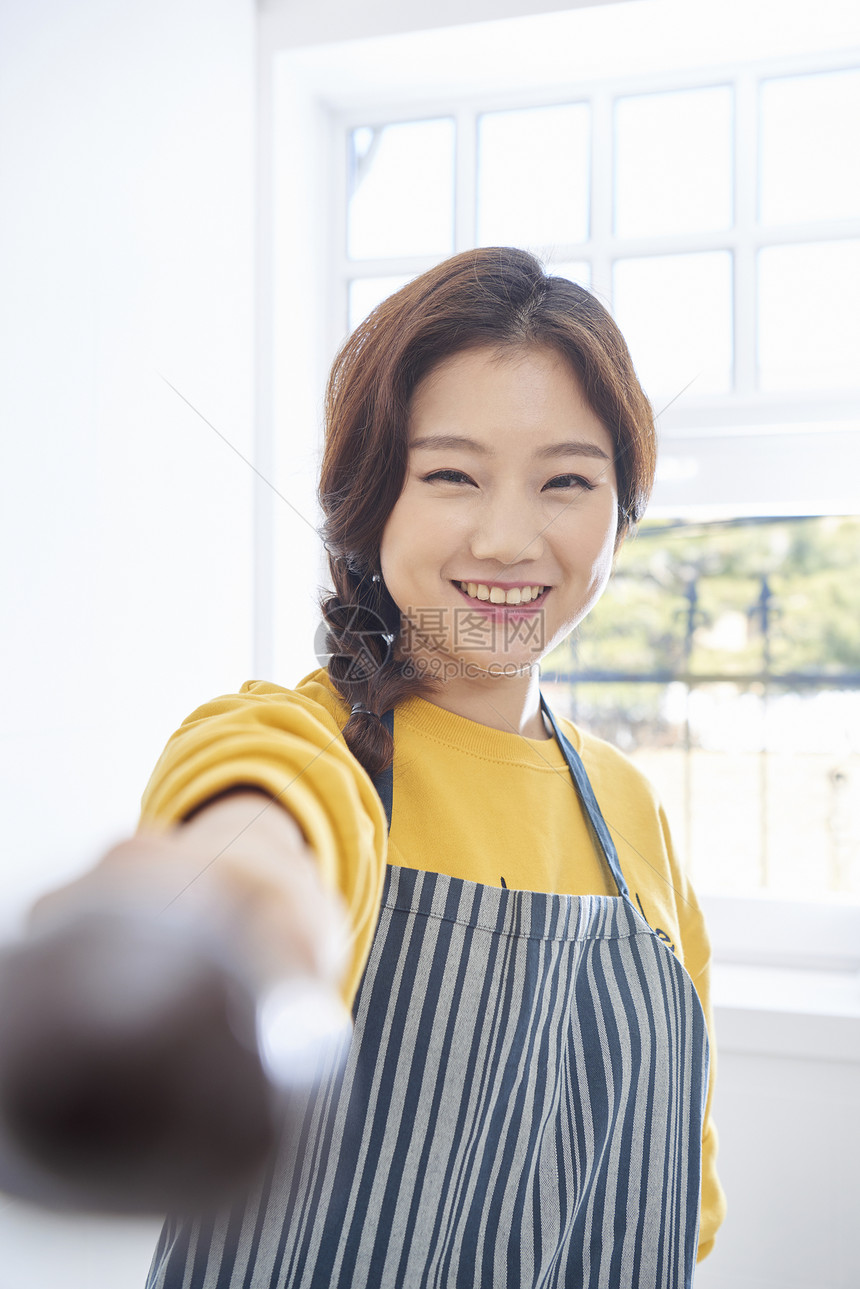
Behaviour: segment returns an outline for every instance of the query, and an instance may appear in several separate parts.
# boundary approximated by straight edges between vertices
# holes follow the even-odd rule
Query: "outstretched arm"
[[[345,922],[336,898],[324,889],[302,831],[286,810],[260,791],[237,789],[199,808],[191,819],[164,833],[142,832],[115,847],[87,875],[38,902],[27,938],[7,953],[0,969],[0,1185],[47,1202],[129,1210],[196,1206],[227,1191],[250,1172],[271,1145],[280,1108],[275,1083],[258,1050],[258,1004],[280,984],[292,982],[335,1005],[345,954]],[[287,1051],[301,1045],[301,1035],[293,1035]]]
[[[35,907],[30,921],[34,929],[94,908],[116,907],[143,911],[225,936],[259,988],[282,975],[304,974],[337,985],[343,967],[345,926],[337,898],[322,887],[315,858],[295,820],[282,806],[260,790],[238,788],[203,806],[188,820],[164,833],[145,829],[111,849],[94,868],[73,883],[43,897]]]

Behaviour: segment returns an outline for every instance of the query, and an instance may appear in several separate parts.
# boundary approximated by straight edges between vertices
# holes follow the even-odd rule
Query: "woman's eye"
[[[424,477],[426,482],[440,481],[454,483],[470,483],[474,482],[464,473],[460,471],[449,469],[434,471]]]
[[[575,474],[567,474],[554,477],[544,486],[544,490],[551,489],[559,489],[578,488],[586,491],[590,491],[594,489],[595,485],[583,477]]]

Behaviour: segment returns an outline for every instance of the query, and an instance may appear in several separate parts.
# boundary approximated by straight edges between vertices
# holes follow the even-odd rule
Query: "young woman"
[[[710,1115],[708,945],[702,918],[650,786],[618,751],[551,713],[539,690],[539,660],[586,616],[604,589],[621,540],[642,514],[654,476],[654,419],[618,329],[596,298],[514,249],[464,252],[421,276],[379,306],[345,343],[330,378],[321,491],[333,592],[324,602],[330,661],[290,690],[256,680],[194,712],[169,742],[144,796],[143,824],[162,830],[116,848],[99,875],[143,873],[203,920],[220,921],[259,987],[294,978],[339,984],[355,1022],[345,1062],[332,1061],[251,1192],[212,1221],[168,1220],[150,1272],[149,1289],[323,1286],[594,1286],[666,1289],[691,1285],[696,1259],[710,1251],[723,1211]]]
[[[691,1283],[696,1256],[709,1252],[723,1212],[708,1105],[708,943],[696,900],[674,856],[665,820],[649,786],[619,752],[552,714],[540,696],[538,663],[588,614],[606,585],[615,552],[649,497],[655,458],[654,422],[621,335],[597,299],[514,249],[468,251],[430,270],[379,306],[347,341],[331,372],[321,490],[333,593],[324,604],[331,661],[291,691],[257,681],[195,713],[171,741],[146,792],[143,819],[161,824],[233,809],[233,827],[260,814],[260,796],[218,797],[244,784],[271,799],[263,818],[294,818],[327,883],[340,892],[349,919],[352,950],[344,986],[356,1023],[346,1067],[326,1080],[257,1191],[212,1226],[166,1225],[149,1285],[494,1285],[682,1286]]]

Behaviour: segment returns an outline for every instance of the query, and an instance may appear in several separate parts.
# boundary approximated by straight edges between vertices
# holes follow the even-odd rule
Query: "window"
[[[580,629],[547,662],[543,673],[558,708],[630,754],[657,787],[698,888],[720,894],[768,892],[794,898],[825,894],[860,898],[860,519],[851,517],[734,520],[711,523],[647,521],[622,550],[612,583]]]
[[[349,198],[337,260],[345,307],[341,330],[353,326],[395,285],[457,248],[502,243],[528,246],[559,270],[588,283],[607,301],[628,339],[641,378],[658,410],[683,392],[686,420],[710,404],[725,408],[726,425],[736,419],[731,403],[748,408],[799,394],[818,416],[813,397],[860,389],[860,314],[845,283],[860,282],[860,173],[847,122],[860,120],[860,65],[820,68],[821,58],[796,58],[789,76],[764,60],[691,83],[691,72],[662,75],[649,92],[634,92],[624,80],[571,87],[568,99],[493,109],[479,103],[439,104],[439,115],[382,120],[351,113],[342,120],[349,160]]]

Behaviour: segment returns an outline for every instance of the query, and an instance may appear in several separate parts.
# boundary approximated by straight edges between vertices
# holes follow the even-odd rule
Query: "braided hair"
[[[654,479],[656,439],[651,408],[635,374],[624,339],[608,312],[592,294],[566,279],[547,275],[534,256],[513,248],[477,248],[452,257],[418,277],[383,302],[350,335],[334,360],[325,399],[326,435],[319,490],[333,591],[322,602],[332,683],[351,709],[344,733],[349,748],[373,778],[392,761],[393,742],[380,717],[407,697],[429,696],[438,683],[395,656],[401,616],[382,579],[379,556],[383,531],[405,482],[408,457],[408,428],[411,399],[419,383],[445,359],[469,349],[549,348],[564,356],[577,376],[589,405],[605,426],[614,443],[619,502],[618,543],[642,515]]]

